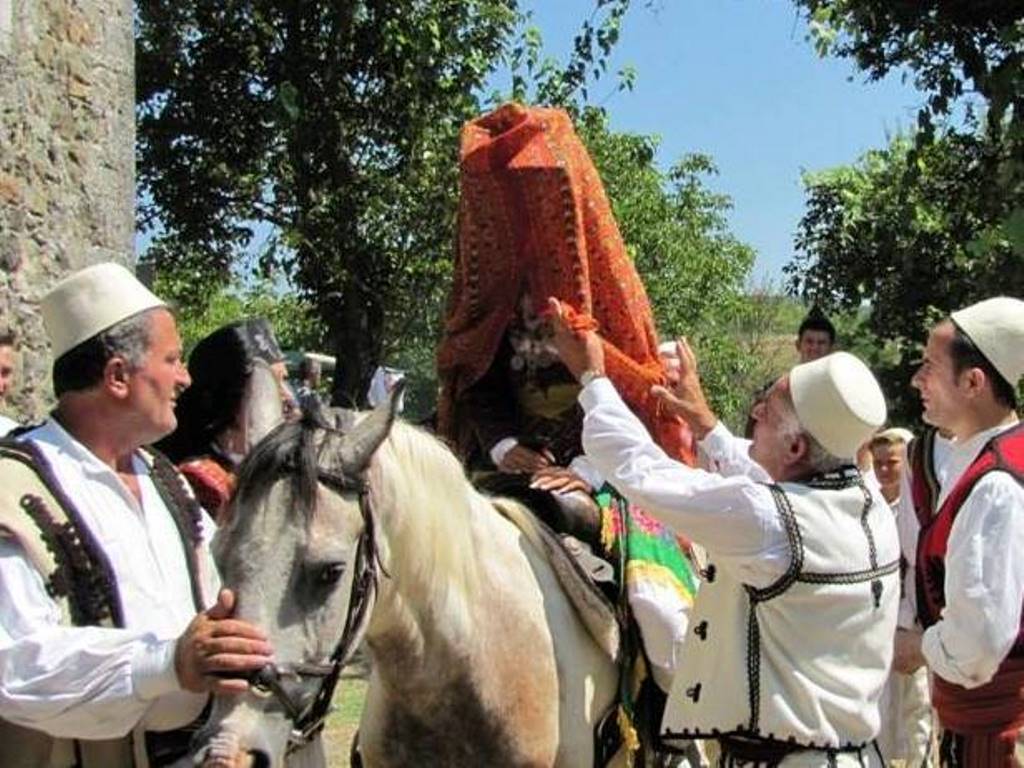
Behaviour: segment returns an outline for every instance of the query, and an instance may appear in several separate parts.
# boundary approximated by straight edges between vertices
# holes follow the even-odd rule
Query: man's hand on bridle
[[[249,687],[246,677],[249,672],[260,669],[272,662],[272,648],[263,632],[248,622],[231,618],[235,604],[234,594],[230,590],[222,589],[215,605],[195,617],[178,640],[175,649],[175,670],[182,689],[197,692],[210,691],[217,694],[230,693],[244,693]]]

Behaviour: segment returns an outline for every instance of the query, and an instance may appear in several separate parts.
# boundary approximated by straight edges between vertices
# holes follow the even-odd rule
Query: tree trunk
[[[345,282],[340,302],[332,307],[328,307],[326,316],[336,318],[332,335],[336,360],[332,389],[331,405],[365,408],[368,385],[381,356],[384,316],[378,299],[359,279],[358,275],[351,275]]]

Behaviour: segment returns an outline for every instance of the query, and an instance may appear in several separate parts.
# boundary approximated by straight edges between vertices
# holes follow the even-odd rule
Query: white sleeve
[[[591,461],[585,454],[581,454],[573,459],[570,463],[568,468],[574,472],[596,492],[604,485],[604,478]]]
[[[919,529],[919,525],[913,505],[909,466],[906,462],[900,481],[900,494],[897,508],[896,519],[901,555],[905,568],[901,589],[897,626],[903,629],[919,628],[917,620],[916,581],[916,551]]]
[[[989,682],[1011,648],[1019,632],[1024,588],[1024,526],[1024,488],[1007,473],[995,471],[979,480],[959,511],[950,532],[946,558],[945,586],[946,604],[941,619],[924,633],[922,651],[932,671],[947,681],[972,688]]]
[[[60,625],[60,609],[47,592],[38,571],[27,562],[19,545],[0,539],[0,710],[6,720],[59,737],[101,739],[122,737],[137,724],[157,697],[180,690],[174,669],[175,638],[159,638],[148,632],[96,627],[69,627]]]
[[[789,565],[790,553],[780,517],[769,489],[745,476],[726,478],[684,465],[668,457],[652,440],[644,427],[625,404],[607,378],[593,380],[581,393],[579,400],[584,409],[583,444],[587,455],[606,480],[628,499],[667,525],[692,539],[717,557],[729,560],[741,581],[758,587],[766,586],[779,578]]]
[[[700,447],[708,458],[714,463],[717,473],[726,476],[745,475],[758,482],[773,482],[765,469],[748,455],[752,441],[734,436],[720,420],[715,426],[700,442]]]
[[[518,445],[518,440],[514,437],[507,437],[498,441],[490,450],[489,455],[495,467],[499,466],[509,451]]]

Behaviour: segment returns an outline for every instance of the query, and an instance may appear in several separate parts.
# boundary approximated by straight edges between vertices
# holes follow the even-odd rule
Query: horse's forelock
[[[316,438],[317,432],[321,427],[313,421],[305,419],[297,422],[287,422],[278,426],[251,451],[240,467],[237,486],[238,496],[233,503],[247,508],[260,505],[280,479],[287,474],[291,480],[293,494],[300,508],[309,514],[314,510],[317,490],[318,468],[318,448]]]

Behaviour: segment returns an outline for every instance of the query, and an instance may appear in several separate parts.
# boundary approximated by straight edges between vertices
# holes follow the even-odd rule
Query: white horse
[[[307,423],[282,425],[261,442],[243,465],[229,523],[219,532],[214,545],[225,584],[237,592],[237,615],[266,629],[275,650],[275,665],[252,677],[253,691],[243,696],[218,698],[195,746],[196,764],[282,766],[290,749],[307,765],[325,764],[319,738],[303,748],[304,734],[316,730],[333,690],[337,670],[364,637],[372,659],[372,671],[359,733],[362,764],[370,768],[401,766],[594,766],[594,727],[614,707],[618,682],[611,641],[598,643],[594,626],[566,595],[559,574],[523,508],[513,501],[488,499],[472,488],[455,456],[430,434],[394,419],[394,398],[344,432]]]

